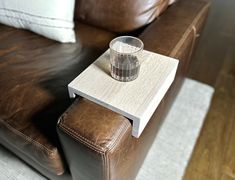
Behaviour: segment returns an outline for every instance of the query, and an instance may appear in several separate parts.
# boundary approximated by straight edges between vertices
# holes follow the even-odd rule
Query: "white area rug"
[[[210,105],[210,103],[214,90],[213,88],[207,85],[188,79],[186,79],[179,93],[158,134],[136,179],[137,180],[181,180],[183,177],[186,168],[189,161],[198,137],[206,115]]]
[[[183,176],[201,128],[205,117],[209,107],[214,90],[210,86],[188,79],[186,79],[180,92],[160,130],[150,151],[136,179],[137,180],[181,180]],[[0,180],[45,180],[45,178],[38,174],[10,153],[0,146]]]

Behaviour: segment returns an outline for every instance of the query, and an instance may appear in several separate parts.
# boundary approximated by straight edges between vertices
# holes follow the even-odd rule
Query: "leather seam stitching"
[[[115,142],[120,135],[125,126],[126,122],[124,120],[125,124],[121,126],[122,127],[118,129],[118,131],[113,138],[109,144],[108,143],[107,150],[111,148],[113,146],[113,142],[114,144]]]
[[[36,159],[31,156],[30,156],[21,149],[15,145],[11,142],[3,140],[3,142],[9,144],[9,145],[14,147],[15,148],[21,153],[34,162],[43,168],[48,168],[40,162],[36,160]],[[65,171],[64,167],[62,165],[63,170],[62,171],[64,172],[60,172],[63,174]],[[50,170],[47,171],[49,171],[57,174],[58,176],[60,173],[59,174],[56,172],[54,172]],[[57,171],[59,169],[53,169]]]
[[[37,147],[46,151],[50,157],[55,158],[55,153],[56,152],[52,151],[42,144],[36,141],[28,136],[27,136],[18,130],[14,128],[5,122],[1,120],[0,121],[1,123],[5,125],[5,127],[6,127],[12,132],[17,135],[21,137],[26,141],[33,144]]]
[[[74,107],[70,106],[66,112],[61,116],[59,126],[67,130],[66,132],[68,133],[69,131],[69,135],[75,138],[78,138],[79,141],[79,138],[84,139],[82,140],[86,142],[86,146],[87,145],[91,146],[97,150],[102,152],[105,153],[110,147],[110,145],[112,149],[113,144],[111,143],[105,148],[103,148],[100,146],[94,143],[78,133],[74,130],[64,124],[64,119],[66,118],[69,111],[70,110]],[[130,127],[127,125],[129,125],[125,120],[124,122],[125,124],[120,128],[118,133],[114,136],[114,140],[112,141],[116,141],[121,134],[121,132],[124,128],[125,127]],[[77,103],[76,101],[75,103]]]
[[[115,148],[118,143],[119,141],[120,143],[120,141],[124,135],[125,135],[129,128],[129,126],[126,126],[126,128],[123,132],[123,134],[122,132],[118,138],[117,137],[116,143],[111,147],[113,148],[109,149],[109,153],[110,152]]]
[[[103,154],[102,155],[102,159],[103,163],[102,161],[103,167],[103,172],[105,180],[108,180],[107,174],[108,170],[106,169],[106,165],[108,169],[108,167],[106,161],[106,157],[105,153]]]
[[[69,111],[70,110],[74,107],[72,106],[70,106],[67,110],[61,117],[58,123],[59,126],[61,130],[65,132],[65,133],[73,138],[75,138],[75,140],[90,148],[96,152],[97,152],[102,155],[101,156],[103,166],[103,170],[104,178],[107,180],[111,179],[110,178],[109,165],[108,157],[108,152],[110,152],[115,148],[117,144],[127,131],[130,126],[129,125],[125,120],[124,123],[115,136],[113,141],[112,142],[114,143],[110,143],[107,147],[107,148],[103,150],[101,147],[88,140],[88,139],[79,134],[75,131],[64,124],[64,120],[67,116]],[[76,101],[75,103],[77,103]],[[121,133],[122,132],[124,133]],[[105,168],[106,167],[108,168]]]
[[[110,144],[105,148],[103,148],[100,146],[94,143],[78,133],[74,130],[67,126],[63,123],[63,119],[60,124],[60,127],[66,130],[67,133],[69,133],[69,135],[73,137],[78,139],[79,141],[80,137],[85,143],[91,147],[91,146],[97,150],[102,152],[105,153],[105,152],[110,150],[115,146],[118,141],[117,141],[121,136],[124,128],[126,127],[125,131],[123,132],[125,133],[129,126],[127,125],[129,125],[126,121],[122,126],[118,131],[118,132],[114,137]],[[67,115],[63,115],[65,116],[61,117],[62,119]]]
[[[119,141],[122,136],[123,138],[123,134],[125,134],[129,127],[130,127],[128,123],[125,121],[123,122],[125,122],[119,130],[117,134],[115,139],[111,142],[114,142],[109,146],[107,147],[109,148],[108,151],[111,151],[116,145]]]
[[[104,172],[106,176],[106,179],[109,180],[110,180],[110,159],[108,157],[108,153],[112,151],[112,149],[116,146],[119,141],[120,143],[121,136],[122,138],[127,131],[129,127],[128,125],[129,125],[126,121],[123,126],[119,129],[119,132],[117,136],[113,142],[114,142],[111,147],[109,147],[104,155],[105,164],[107,168],[105,168],[106,170],[106,172]],[[124,127],[125,129],[123,132]],[[122,132],[124,133],[121,133]]]
[[[87,142],[82,139],[78,137],[70,131],[71,129],[65,126],[61,123],[60,125],[60,129],[68,135],[74,138],[75,138],[75,140],[90,148],[92,150],[96,152],[101,155],[102,162],[103,166],[103,170],[102,170],[105,177],[105,179],[107,179],[106,168],[105,169],[106,165],[106,159],[105,152],[95,149],[97,148],[92,146],[94,145],[90,144],[88,143],[90,142]]]
[[[70,136],[75,138],[76,139],[81,142],[85,142],[82,144],[89,145],[87,146],[92,147],[92,149],[100,153],[104,153],[104,152],[103,148],[95,144],[87,139],[81,135],[79,134],[75,131],[64,124],[64,119],[68,116],[68,112],[73,109],[73,105],[72,104],[60,118],[58,124],[58,126],[65,130],[65,133],[69,133],[67,134],[70,135]],[[74,104],[78,104],[78,101],[75,101]]]
[[[105,172],[106,176],[106,179],[109,180],[110,180],[110,159],[108,157],[108,153],[112,151],[116,146],[121,139],[126,133],[129,128],[129,125],[126,121],[125,124],[124,124],[119,132],[120,132],[112,145],[113,146],[109,148],[104,155],[105,160],[107,168],[107,171]],[[125,129],[123,132],[124,127]],[[122,132],[124,133],[121,133]]]
[[[93,150],[101,154],[102,154],[105,152],[101,149],[97,148],[97,146],[94,146],[96,145],[90,143],[90,141],[80,135],[71,129],[66,126],[65,126],[62,124],[60,124],[60,127],[65,133],[74,138],[78,141],[87,146]]]

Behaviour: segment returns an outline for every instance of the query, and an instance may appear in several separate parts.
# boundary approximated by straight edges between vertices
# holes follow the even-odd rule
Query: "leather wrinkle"
[[[93,149],[94,150],[100,153],[104,153],[108,151],[111,151],[115,146],[118,142],[119,139],[120,141],[120,138],[127,130],[130,126],[130,124],[129,124],[124,121],[124,123],[121,128],[119,128],[117,133],[115,135],[110,142],[108,146],[104,147],[106,148],[100,146],[89,140],[83,136],[79,134],[72,129],[65,125],[67,124],[64,123],[64,119],[66,119],[66,116],[70,110],[71,110],[72,106],[61,116],[59,126],[63,128],[63,130],[64,130],[68,133],[74,137],[78,140],[81,138],[81,141],[85,141],[86,145],[88,145],[92,147]]]
[[[110,151],[111,153],[118,143],[126,133],[129,128],[130,128],[130,124],[125,121],[124,122],[120,128],[118,129],[116,134],[112,138],[109,144],[104,148],[98,145],[93,142],[89,141],[88,139],[83,136],[82,136],[76,132],[72,129],[67,126],[66,125],[64,121],[66,118],[70,119],[67,116],[69,111],[72,111],[73,107],[71,106],[61,117],[58,123],[59,126],[61,130],[65,132],[67,135],[72,136],[76,140],[91,148],[91,149],[100,154],[102,160],[103,166],[104,176],[107,180],[110,179],[110,174],[109,168],[110,164],[109,157],[109,153]],[[74,103],[79,105],[78,101]]]
[[[57,175],[62,173],[62,165],[64,166],[63,156],[60,145],[59,139],[56,132],[56,126],[59,116],[74,102],[68,96],[66,85],[80,73],[85,68],[97,58],[108,46],[108,42],[117,36],[110,32],[80,23],[77,23],[78,28],[76,29],[77,43],[73,44],[61,44],[51,40],[47,39],[28,31],[15,29],[0,24],[1,42],[0,47],[0,97],[1,101],[0,106],[0,117],[3,122],[2,124],[0,120],[0,128],[1,138],[5,138],[5,140],[9,145],[14,143],[15,147],[9,147],[18,152],[20,150],[27,155],[26,161],[28,162],[30,158],[35,159],[34,168],[37,163],[42,165],[45,169]]]
[[[29,156],[28,155],[28,154],[23,151],[17,146],[14,144],[8,141],[8,143],[12,144],[10,145],[12,146],[22,153],[26,156],[27,156],[36,163],[38,163],[40,166],[45,167],[45,165],[44,165],[36,160],[36,159]],[[63,169],[63,172],[61,172],[62,175],[64,171]]]
[[[60,129],[61,127],[63,131],[64,130],[66,133],[74,138],[85,145],[89,146],[91,149],[101,154],[103,154],[105,151],[104,152],[103,148],[97,148],[97,145],[96,145],[92,142],[82,136],[70,128],[67,127],[63,125],[60,125]]]
[[[46,151],[47,152],[49,153],[47,154],[53,158],[55,153],[55,151],[53,151],[47,148],[47,147],[31,138],[30,137],[25,135],[21,132],[15,129],[8,124],[3,121],[0,118],[0,122],[3,124],[10,130],[17,135],[21,136],[23,139],[30,143],[34,143],[36,147],[40,148]]]

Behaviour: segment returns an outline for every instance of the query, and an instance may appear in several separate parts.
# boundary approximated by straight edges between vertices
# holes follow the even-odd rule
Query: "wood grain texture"
[[[234,46],[227,51],[223,66],[216,84],[216,89],[210,110],[207,116],[206,121],[194,153],[188,168],[188,172],[186,174],[185,179],[195,180],[199,178],[198,174],[201,174],[205,177],[201,179],[211,179],[215,180],[230,179],[235,179],[235,82],[235,63],[234,59],[235,55]]]
[[[212,6],[211,12],[204,32],[192,64],[189,74],[189,76],[195,79],[209,84],[215,86],[215,93],[213,98],[211,107],[205,120],[205,123],[191,159],[184,177],[185,180],[235,180],[235,60],[235,20],[234,22],[235,13],[234,9],[235,5],[235,1],[233,0],[224,1],[220,0],[214,0]]]
[[[133,120],[133,136],[139,137],[144,128],[155,110],[167,91],[174,79],[178,64],[178,60],[161,55],[146,51],[143,52],[141,57],[139,57],[141,62],[142,62],[139,75],[136,80],[129,82],[120,82],[115,80],[110,76],[109,69],[109,49],[99,58],[76,78],[68,85],[70,97],[75,97],[75,94],[79,95],[125,116],[132,120]]]

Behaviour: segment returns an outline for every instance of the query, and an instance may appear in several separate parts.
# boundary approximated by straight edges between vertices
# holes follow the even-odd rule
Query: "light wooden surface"
[[[184,180],[235,180],[235,19],[234,21],[235,13],[235,0],[213,0],[210,15],[205,30],[203,34],[193,61],[189,75],[192,78],[212,85],[215,89],[215,93],[213,98],[211,107],[205,120],[204,126],[185,174]]]
[[[139,137],[144,128],[166,92],[172,83],[174,79],[178,64],[178,60],[157,54],[147,51],[143,51],[140,61],[142,62],[139,76],[136,80],[129,82],[120,82],[115,80],[110,76],[109,59],[109,50],[108,50],[84,71],[68,85],[70,97],[75,97],[75,95],[79,95],[125,116],[133,121],[133,129],[132,133],[134,137]]]
[[[235,179],[235,72],[235,62],[234,60],[235,56],[234,45],[232,49],[228,49],[221,72],[217,80],[215,92],[211,107],[209,111],[200,137],[197,144],[193,155],[190,163],[186,172],[185,179],[190,180],[195,180],[199,179],[202,180],[206,179],[219,180],[230,180]]]

